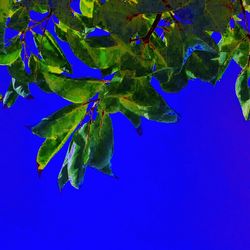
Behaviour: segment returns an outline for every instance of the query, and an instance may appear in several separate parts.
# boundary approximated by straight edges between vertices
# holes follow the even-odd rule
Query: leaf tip
[[[33,125],[24,125],[25,128],[32,132]]]
[[[39,177],[41,177],[43,170],[42,166],[37,162],[37,172]]]
[[[137,129],[136,127],[136,131],[139,136],[142,136],[143,134],[143,130],[141,124]]]

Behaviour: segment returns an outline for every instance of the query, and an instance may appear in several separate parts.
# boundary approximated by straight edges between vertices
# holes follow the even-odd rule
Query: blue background
[[[36,169],[36,153],[43,140],[31,134],[26,125],[33,125],[56,110],[67,105],[66,101],[55,95],[48,95],[39,90],[34,84],[30,88],[35,99],[31,100],[19,99],[12,109],[0,109],[1,120],[0,127],[1,145],[0,218],[0,249],[6,250],[25,249],[46,249],[129,250],[246,250],[250,249],[250,124],[244,120],[234,91],[236,78],[240,70],[233,61],[222,79],[215,87],[200,81],[192,81],[184,90],[177,94],[165,94],[160,91],[156,81],[151,84],[162,93],[168,102],[182,117],[179,123],[169,125],[143,120],[143,135],[139,137],[131,124],[122,115],[118,114],[112,116],[114,126],[115,152],[112,162],[113,169],[119,180],[106,176],[93,169],[88,169],[83,187],[78,191],[67,185],[60,193],[57,184],[57,177],[68,145],[54,158],[39,178]],[[97,74],[84,66],[68,52],[68,56],[76,69],[88,75]],[[5,68],[0,67],[0,90],[4,93],[10,80]]]

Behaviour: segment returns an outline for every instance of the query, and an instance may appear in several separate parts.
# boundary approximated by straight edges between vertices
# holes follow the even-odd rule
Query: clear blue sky
[[[1,146],[0,219],[0,249],[7,250],[56,249],[121,250],[250,250],[250,123],[244,121],[239,104],[234,91],[236,78],[239,70],[236,64],[232,63],[221,81],[215,87],[201,81],[191,81],[187,88],[178,94],[163,94],[168,102],[181,116],[180,123],[169,125],[143,120],[143,136],[138,136],[132,125],[121,115],[113,115],[115,143],[115,153],[112,162],[113,170],[120,179],[114,179],[92,169],[88,169],[83,187],[78,191],[68,185],[60,193],[57,184],[57,176],[62,164],[66,150],[66,146],[53,160],[39,178],[36,169],[36,153],[43,140],[31,134],[25,126],[34,124],[68,103],[57,96],[44,94],[34,85],[30,86],[35,99],[31,100],[19,99],[13,109],[0,109],[1,121],[0,126]],[[6,90],[9,78],[4,67],[0,67],[0,91]],[[83,68],[76,60],[74,67]],[[159,90],[158,84],[153,81],[153,86]],[[86,67],[84,74],[92,73]]]

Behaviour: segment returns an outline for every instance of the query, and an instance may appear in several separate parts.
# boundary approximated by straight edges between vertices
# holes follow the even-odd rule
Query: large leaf
[[[93,96],[98,92],[101,90],[104,85],[104,82],[100,80],[90,79],[86,78],[80,79],[75,79],[67,77],[63,75],[58,74],[49,72],[44,70],[43,75],[44,77],[48,86],[51,90],[67,100],[72,102],[75,103],[81,103],[86,102]]]
[[[86,150],[86,137],[88,128],[87,124],[83,124],[85,125],[82,127],[77,131],[76,131],[68,148],[68,150],[61,170],[58,177],[58,183],[60,188],[62,188],[67,182],[69,180],[72,186],[76,188],[79,188],[83,181],[84,174],[86,169],[86,165],[84,165],[86,162],[86,156],[88,159],[89,151],[90,150]]]
[[[43,119],[39,124],[32,128],[33,133],[47,139],[45,141],[39,150],[37,158],[38,170],[43,170],[48,163],[52,158],[61,148],[75,129],[84,117],[86,111],[86,107],[80,104],[73,104],[53,114],[47,118]]]
[[[89,158],[87,164],[102,171],[108,174],[111,174],[111,170],[110,168],[111,164],[110,161],[112,157],[113,153],[114,144],[113,133],[112,123],[111,118],[107,115],[103,114],[103,115],[99,114],[97,118],[90,126],[90,131],[88,136],[90,152]]]
[[[42,119],[42,121],[37,125],[32,128],[33,133],[34,133],[39,136],[45,138],[55,138],[59,135],[63,134],[69,130],[81,121],[83,118],[85,114],[86,108],[84,105],[80,104],[72,104],[56,112],[50,116],[46,118]]]
[[[121,82],[114,82],[114,84],[111,83],[109,90],[109,96],[113,96],[119,98],[121,104],[127,109],[139,116],[142,116],[150,120],[153,120],[161,122],[171,123],[177,121],[177,114],[171,109],[157,92],[153,88],[150,84],[150,78],[146,77],[142,77],[134,78],[125,77]]]

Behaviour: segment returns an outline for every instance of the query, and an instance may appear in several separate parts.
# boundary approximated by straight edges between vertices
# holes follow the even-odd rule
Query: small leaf
[[[25,98],[29,97],[31,95],[30,92],[29,87],[27,83],[18,81],[14,79],[12,83],[13,84],[13,88],[16,92],[19,95]]]
[[[14,90],[13,85],[14,84],[10,84],[10,85],[7,91],[4,96],[3,100],[3,104],[4,106],[9,108],[16,102],[18,95],[16,91]],[[16,80],[12,78],[12,81],[14,81]]]
[[[68,170],[66,165],[64,165],[61,169],[58,176],[58,184],[61,191],[62,189],[68,181],[69,179],[68,174]]]
[[[92,18],[93,17],[94,3],[96,1],[90,0],[80,0],[80,8],[82,15],[88,18]]]

